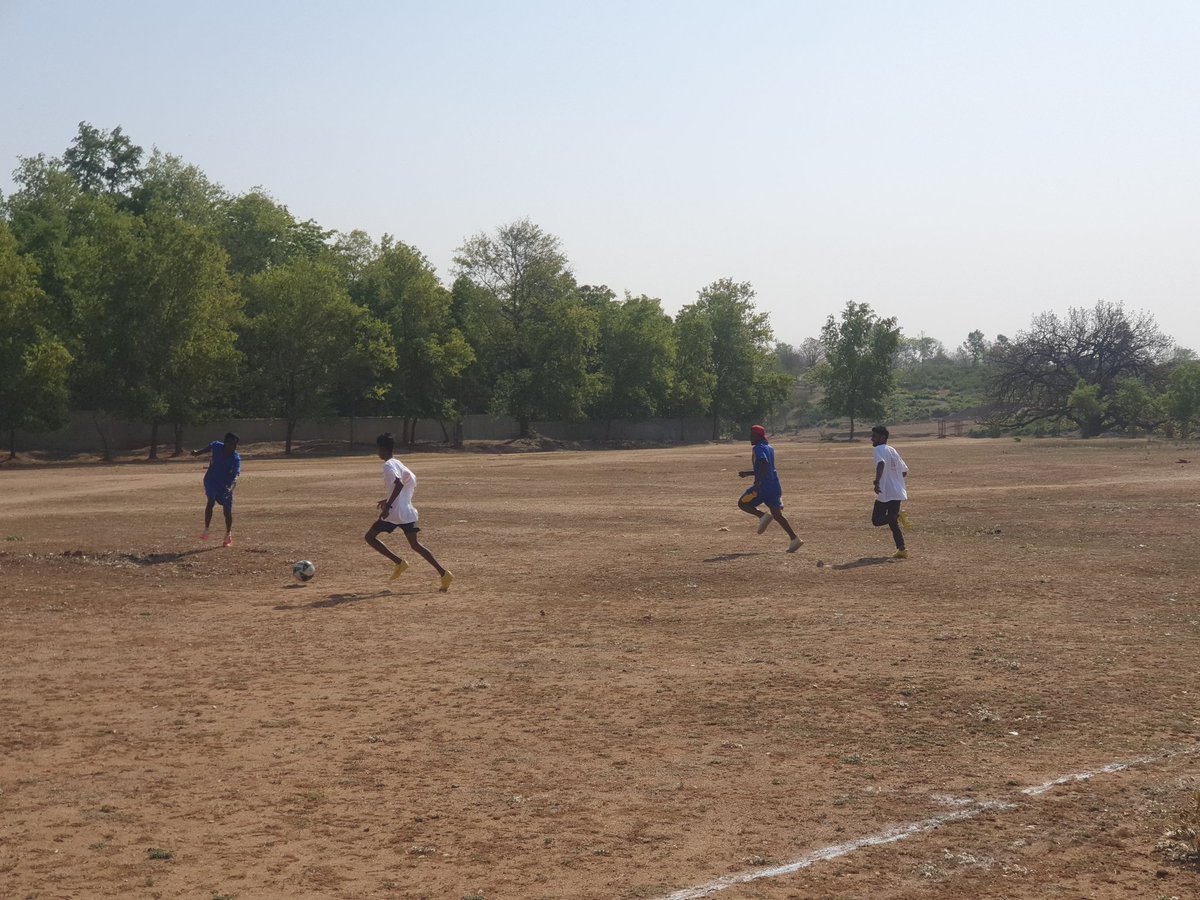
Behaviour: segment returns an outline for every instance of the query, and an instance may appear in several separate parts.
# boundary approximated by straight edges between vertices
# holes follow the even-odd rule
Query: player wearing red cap
[[[754,484],[744,492],[738,502],[739,508],[759,518],[758,533],[762,535],[773,521],[777,521],[791,539],[786,552],[796,552],[803,542],[796,534],[782,511],[781,486],[775,466],[773,449],[767,441],[765,427],[755,424],[751,429],[752,455],[753,469],[739,472],[739,477],[754,477]],[[767,506],[769,512],[765,513],[757,508],[760,504]]]

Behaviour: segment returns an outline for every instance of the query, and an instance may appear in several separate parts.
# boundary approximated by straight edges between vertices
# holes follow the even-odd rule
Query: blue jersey
[[[214,441],[209,445],[210,455],[210,461],[208,469],[204,477],[204,482],[207,487],[214,489],[228,489],[234,482],[240,473],[240,455],[236,450],[228,456],[224,451],[225,444],[220,441]]]
[[[775,466],[773,448],[764,440],[753,446],[752,451],[752,458],[758,492],[762,497],[779,497],[781,493],[781,486]]]

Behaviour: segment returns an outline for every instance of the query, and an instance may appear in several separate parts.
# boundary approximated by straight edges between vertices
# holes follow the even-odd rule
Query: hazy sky
[[[120,125],[136,143],[184,157],[235,194],[261,185],[297,216],[336,230],[390,233],[424,252],[449,284],[454,251],[467,237],[525,216],[560,237],[579,281],[659,297],[673,314],[709,282],[725,276],[752,283],[779,339],[797,344],[852,299],[897,319],[908,336],[926,333],[954,348],[973,329],[1015,335],[1039,312],[1113,301],[1149,311],[1179,343],[1200,350],[1200,5],[1152,0],[865,2],[427,0],[423,2],[173,2],[0,0],[0,192],[9,193],[18,156],[63,153],[83,120],[106,130]]]

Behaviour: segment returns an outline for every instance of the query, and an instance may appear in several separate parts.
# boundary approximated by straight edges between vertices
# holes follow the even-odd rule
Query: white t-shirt
[[[384,521],[395,524],[406,524],[415,523],[418,519],[418,510],[411,504],[417,481],[415,474],[397,459],[392,458],[385,461],[383,465],[385,486],[384,500],[390,499],[397,479],[401,482],[402,488],[396,499],[382,517]]]
[[[876,467],[881,461],[884,465],[883,472],[879,482],[880,493],[875,495],[875,499],[881,502],[888,502],[898,500],[904,501],[908,499],[903,474],[909,469],[897,451],[891,446],[887,444],[880,444],[874,448],[874,456]]]

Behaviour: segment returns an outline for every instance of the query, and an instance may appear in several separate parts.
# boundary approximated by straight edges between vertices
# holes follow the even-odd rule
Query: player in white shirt
[[[414,473],[393,456],[395,442],[391,433],[379,435],[376,442],[379,457],[383,462],[386,497],[377,504],[381,514],[365,535],[365,542],[394,563],[394,569],[391,578],[396,579],[409,568],[408,563],[389,549],[380,539],[380,533],[391,533],[398,528],[403,531],[412,549],[420,555],[436,569],[440,577],[440,591],[447,592],[454,575],[439,563],[430,551],[418,541],[418,512],[411,501],[418,481]]]
[[[874,426],[871,433],[872,444],[874,448],[875,470],[874,486],[875,500],[872,515],[872,524],[878,528],[886,524],[890,528],[897,550],[892,558],[903,559],[909,558],[901,526],[907,522],[901,510],[901,502],[907,500],[906,479],[908,468],[898,452],[888,444],[889,434],[888,429],[882,426]]]

